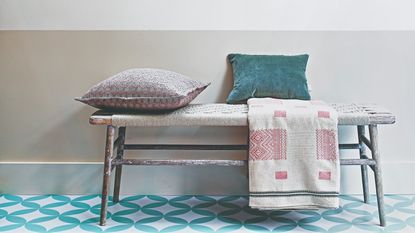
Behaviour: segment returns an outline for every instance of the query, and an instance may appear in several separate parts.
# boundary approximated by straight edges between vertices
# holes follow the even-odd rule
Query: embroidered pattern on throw
[[[249,156],[250,160],[283,160],[287,159],[287,131],[284,129],[271,129],[267,130],[254,130],[250,132],[250,145],[249,149],[250,151]]]
[[[317,129],[316,132],[317,155],[317,159],[322,160],[336,160],[337,158],[337,149],[336,134],[335,130],[321,129]]]

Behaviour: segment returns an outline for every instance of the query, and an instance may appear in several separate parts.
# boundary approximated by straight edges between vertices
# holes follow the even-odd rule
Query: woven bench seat
[[[191,104],[185,107],[172,112],[159,114],[139,113],[118,113],[99,110],[90,117],[90,123],[97,125],[130,126],[220,126],[247,126],[248,122],[247,118],[248,108],[246,104],[240,104],[234,105],[217,103],[215,104]],[[331,104],[338,112],[338,125],[358,125],[381,124],[393,124],[395,121],[395,116],[387,110],[375,104],[346,104],[337,103]]]

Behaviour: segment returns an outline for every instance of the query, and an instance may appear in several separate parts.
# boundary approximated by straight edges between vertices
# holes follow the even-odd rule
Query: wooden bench
[[[185,107],[169,113],[154,114],[142,113],[138,114],[109,112],[100,110],[96,112],[90,117],[89,122],[94,125],[107,125],[101,209],[100,224],[105,226],[108,201],[108,195],[112,170],[116,167],[113,201],[119,202],[121,174],[123,165],[209,165],[232,166],[245,166],[248,160],[181,160],[123,159],[124,150],[241,150],[248,151],[248,144],[226,145],[152,144],[125,144],[126,127],[151,127],[168,126],[175,127],[198,126],[249,126],[247,117],[248,109],[247,105],[209,104],[192,104]],[[364,202],[368,204],[369,196],[367,167],[371,168],[374,173],[380,225],[385,226],[385,215],[384,211],[382,177],[380,162],[380,156],[378,148],[378,134],[377,125],[384,124],[393,124],[396,116],[376,104],[331,104],[338,112],[338,124],[356,126],[357,128],[358,142],[349,144],[339,144],[339,149],[355,149],[359,150],[360,157],[356,159],[340,159],[340,165],[360,165],[363,186]],[[366,152],[366,148],[370,148],[371,154],[370,158]],[[116,128],[118,128],[118,136],[114,137]],[[369,137],[366,136],[366,126],[369,132]],[[113,153],[116,148],[116,154]]]

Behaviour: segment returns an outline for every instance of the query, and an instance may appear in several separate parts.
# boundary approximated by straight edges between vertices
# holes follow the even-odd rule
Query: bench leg
[[[115,175],[114,190],[113,197],[113,201],[114,203],[118,203],[119,202],[119,198],[121,181],[122,169],[122,165],[116,165],[115,170],[116,168]],[[126,127],[120,127],[118,131],[118,137],[121,137],[121,142],[117,149],[117,159],[122,159],[124,154],[124,149],[125,137]]]
[[[369,129],[370,139],[372,147],[372,156],[376,163],[374,166],[374,171],[376,190],[378,208],[379,216],[380,226],[384,226],[386,225],[384,209],[384,201],[383,199],[384,197],[382,181],[382,174],[381,169],[380,156],[378,148],[378,132],[377,125],[369,125]]]
[[[368,183],[368,178],[367,165],[361,165],[361,173],[363,190],[364,200],[365,203],[369,203],[369,195],[370,195]],[[360,158],[360,159],[364,159],[364,158],[366,155],[366,149],[365,145],[362,141],[361,139],[361,135],[365,136],[365,126],[361,125],[359,125],[358,127],[357,125],[358,133],[358,140],[360,148],[359,150]]]
[[[105,154],[104,169],[103,176],[102,197],[101,203],[100,222],[100,226],[104,226],[106,222],[106,218],[108,202],[108,194],[110,182],[111,168],[111,158],[113,154],[114,141],[114,137],[115,127],[111,125],[108,125],[107,128],[106,141]]]

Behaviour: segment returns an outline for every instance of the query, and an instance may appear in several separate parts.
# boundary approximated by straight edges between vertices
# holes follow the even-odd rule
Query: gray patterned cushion
[[[170,110],[179,108],[185,106],[190,102],[209,85],[189,78],[183,75],[170,71],[165,70],[144,68],[145,69],[132,69],[121,72],[101,82],[89,89],[85,95],[80,98],[75,99],[79,101],[97,108],[104,109],[137,110]]]

